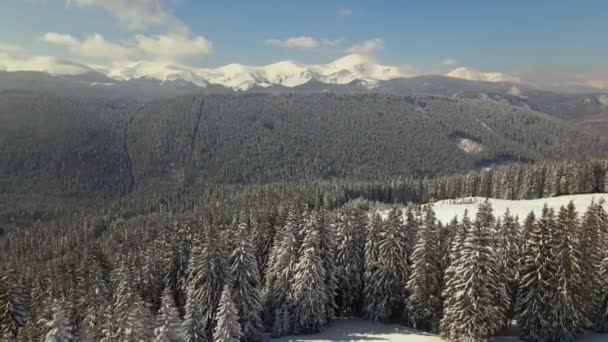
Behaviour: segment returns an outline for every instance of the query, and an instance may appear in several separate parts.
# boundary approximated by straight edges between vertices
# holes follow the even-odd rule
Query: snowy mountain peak
[[[174,64],[158,62],[137,62],[114,66],[109,70],[105,70],[108,76],[115,79],[126,80],[143,78],[160,80],[160,82],[175,81],[186,81],[203,87],[209,84],[215,84],[238,90],[245,90],[255,87],[266,87],[276,85],[288,87],[293,87],[304,84],[312,80],[332,84],[346,84],[360,79],[364,85],[371,87],[379,81],[400,77],[411,76],[404,73],[398,67],[378,65],[372,58],[358,54],[350,54],[327,64],[305,65],[292,60],[282,61],[263,66],[253,66],[241,64],[230,64],[214,68],[197,68]]]

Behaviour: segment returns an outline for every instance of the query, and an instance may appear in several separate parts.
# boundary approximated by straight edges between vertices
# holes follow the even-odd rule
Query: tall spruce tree
[[[292,294],[292,280],[296,265],[298,261],[298,234],[300,229],[298,215],[294,209],[290,209],[282,233],[282,238],[278,243],[272,265],[270,266],[264,293],[265,316],[273,336],[277,337],[289,334],[293,331],[292,316],[293,301]]]
[[[13,270],[0,269],[0,338],[8,340],[17,339],[19,331],[24,325],[26,320],[27,310],[25,299],[25,290],[17,276]]]
[[[204,236],[204,242],[196,241],[197,247],[193,248],[189,265],[188,286],[185,321],[184,326],[188,341],[206,341],[211,339],[218,305],[224,285],[230,282],[230,274],[227,255],[223,241],[220,237],[216,227],[207,227]]]
[[[531,229],[529,238],[526,242],[521,268],[517,307],[518,319],[518,324],[522,338],[534,342],[546,342],[554,332],[555,321],[554,300],[556,296],[557,286],[556,279],[557,261],[554,243],[555,225],[554,212],[545,206],[541,217]]]
[[[237,342],[241,341],[242,335],[239,319],[238,311],[232,298],[231,293],[231,289],[229,285],[226,285],[223,290],[217,310],[217,314],[215,316],[217,321],[213,333],[213,342]]]
[[[232,289],[232,297],[239,313],[239,322],[243,335],[242,340],[245,342],[256,342],[261,340],[262,323],[261,318],[262,311],[260,281],[260,277],[259,270],[255,253],[255,247],[252,240],[252,235],[246,223],[241,223],[238,228],[239,232],[237,245],[231,255]]]
[[[47,342],[65,342],[76,341],[72,333],[72,328],[69,321],[62,303],[56,299],[52,306],[52,319],[46,323],[47,327],[47,333],[45,334],[44,341]]]
[[[426,206],[423,221],[419,228],[413,254],[409,280],[407,284],[407,288],[409,295],[407,302],[408,313],[412,324],[415,328],[426,331],[437,331],[439,326],[442,303],[441,298],[441,285],[442,281],[441,277],[439,245],[439,234],[434,211],[431,206]]]
[[[499,272],[495,260],[495,246],[492,236],[493,232],[491,222],[488,218],[492,210],[486,202],[480,206],[475,224],[467,230],[463,243],[462,238],[456,240],[461,246],[454,245],[455,258],[450,268],[451,278],[445,292],[445,315],[441,322],[442,334],[451,341],[485,341],[499,330],[504,322],[500,319],[503,314],[501,304],[496,302],[497,294],[504,291]]]
[[[508,305],[505,312],[506,325],[514,318],[514,313],[517,296],[517,291],[519,283],[518,262],[520,254],[520,243],[519,239],[520,229],[517,219],[513,217],[508,209],[507,209],[498,228],[498,254],[497,259],[499,263],[499,273],[501,276],[501,281],[504,285],[507,293],[507,299]]]
[[[127,254],[121,256],[119,262],[119,266],[115,271],[114,278],[115,288],[111,310],[106,312],[106,316],[104,320],[103,337],[100,341],[136,341],[147,340],[151,338],[153,323],[150,311],[146,304],[142,299],[135,285],[133,270],[131,263],[131,256]]]
[[[320,241],[318,223],[317,212],[313,212],[308,218],[304,230],[304,238],[298,262],[295,266],[292,284],[292,295],[294,300],[293,307],[294,330],[298,333],[312,333],[319,332],[322,327],[327,323],[327,306],[329,299],[325,280],[326,272],[321,255]]]
[[[381,300],[382,296],[379,290],[375,285],[379,268],[379,256],[380,252],[379,248],[380,244],[379,244],[384,226],[382,219],[378,214],[374,214],[370,220],[365,248],[364,296],[365,313],[366,317],[372,321],[376,321],[380,318],[380,314],[382,310],[382,304]]]
[[[326,317],[326,325],[335,319],[337,310],[336,297],[338,283],[336,275],[336,250],[335,229],[333,223],[332,225],[326,211],[322,210],[316,216],[316,226],[318,229],[320,241],[320,248],[322,264],[325,271],[325,286],[327,294]]]
[[[79,328],[79,337],[84,340],[92,341],[99,340],[104,336],[103,331],[105,319],[109,309],[110,301],[110,288],[108,270],[108,265],[99,251],[92,251],[85,257],[78,270],[78,290],[79,294],[78,309],[79,313],[82,317],[82,321]]]
[[[600,317],[600,312],[602,303],[602,291],[601,264],[606,249],[606,245],[605,241],[606,233],[605,219],[606,215],[602,204],[593,202],[589,207],[585,213],[577,234],[578,242],[578,248],[582,253],[582,263],[581,261],[582,272],[586,277],[585,285],[583,291],[585,295],[584,300],[584,311],[589,322],[597,322]]]
[[[53,312],[52,311],[53,306],[52,283],[51,277],[44,273],[36,276],[31,287],[30,304],[26,322],[23,329],[20,333],[20,338],[27,341],[39,341],[43,339],[47,331],[46,322],[51,321]]]
[[[457,272],[460,270],[458,268],[461,264],[461,257],[464,246],[465,239],[471,229],[471,222],[468,216],[468,211],[465,210],[461,224],[455,223],[454,239],[452,241],[449,254],[449,264],[444,275],[444,281],[445,286],[442,293],[444,314],[440,323],[440,331],[443,338],[450,340],[450,331],[452,322],[461,317],[459,311],[452,309],[457,307],[458,296],[456,295],[459,288],[461,277]]]
[[[590,326],[584,311],[584,296],[585,276],[582,272],[582,253],[579,249],[576,234],[578,227],[577,211],[571,201],[567,207],[561,207],[558,216],[555,234],[555,243],[557,262],[557,267],[555,276],[557,283],[557,288],[554,308],[555,320],[555,330],[552,336],[552,340],[566,342],[575,340],[585,327]]]
[[[378,303],[376,317],[379,320],[386,320],[403,316],[405,301],[405,289],[407,285],[408,275],[407,237],[405,231],[405,227],[402,222],[402,211],[395,206],[389,211],[388,218],[380,235],[378,243],[378,259],[377,270],[373,279],[371,279],[372,286],[376,287],[378,295]]]
[[[361,241],[358,237],[358,230],[365,230],[365,226],[359,226],[351,215],[348,212],[339,214],[336,221],[336,264],[337,292],[337,303],[340,310],[340,315],[344,317],[355,316],[359,314],[361,309],[362,301],[364,262],[364,248],[365,240]]]
[[[186,341],[186,336],[182,326],[182,322],[179,315],[172,292],[171,291],[170,287],[166,287],[162,294],[161,307],[158,314],[157,321],[157,326],[154,330],[154,335],[153,342],[182,342]]]

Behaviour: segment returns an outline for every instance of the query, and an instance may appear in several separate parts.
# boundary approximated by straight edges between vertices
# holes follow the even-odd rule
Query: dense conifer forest
[[[486,171],[432,178],[385,181],[335,182],[200,186],[197,190],[126,198],[94,205],[56,207],[39,216],[13,216],[0,237],[0,330],[5,340],[196,341],[259,341],[263,335],[278,336],[319,332],[338,317],[363,317],[375,322],[396,322],[424,331],[438,333],[448,341],[481,341],[514,328],[528,341],[574,341],[585,329],[608,330],[606,282],[608,217],[600,202],[585,208],[565,207],[556,212],[548,208],[538,217],[494,216],[488,203],[482,205],[475,217],[465,216],[451,222],[438,222],[431,205],[413,204],[443,197],[488,196],[519,199],[575,193],[606,191],[606,161],[590,161],[510,165]],[[383,218],[374,210],[376,202],[397,202]],[[412,185],[417,192],[403,192]]]
[[[424,96],[353,95],[219,95],[161,100],[145,105],[116,101],[73,99],[23,92],[3,93],[0,115],[0,268],[0,338],[9,341],[259,341],[263,338],[314,333],[329,327],[336,318],[364,318],[374,322],[393,322],[442,336],[449,341],[482,341],[515,329],[526,341],[573,341],[586,330],[608,331],[607,215],[601,202],[582,209],[572,205],[526,217],[494,216],[489,202],[481,205],[478,213],[439,223],[432,206],[432,201],[470,196],[519,200],[608,191],[608,164],[604,137],[577,131],[544,114],[502,104]]]
[[[601,157],[608,148],[608,141],[603,135],[587,132],[546,114],[498,102],[423,96],[309,94],[271,95],[253,94],[196,96],[157,100],[150,103],[104,99],[89,99],[19,91],[0,92],[0,193],[107,199],[157,188],[187,188],[200,183],[245,184],[344,178],[367,179],[406,176],[421,177],[470,171],[516,161],[525,162]]]

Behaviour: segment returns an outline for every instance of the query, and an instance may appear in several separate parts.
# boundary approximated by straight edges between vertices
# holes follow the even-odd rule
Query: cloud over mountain
[[[468,80],[476,81],[497,82],[520,82],[520,78],[513,76],[500,72],[483,72],[475,69],[464,67],[459,68],[455,69],[446,74],[446,76]]]

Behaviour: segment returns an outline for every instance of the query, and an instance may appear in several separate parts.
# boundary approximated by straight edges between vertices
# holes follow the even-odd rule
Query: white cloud
[[[384,49],[384,44],[383,40],[378,38],[366,40],[354,45],[350,48],[348,50],[349,53],[354,53],[359,54],[370,55],[375,53]]]
[[[447,57],[442,60],[442,64],[448,66],[452,66],[457,64],[459,62],[455,59],[450,57]]]
[[[517,77],[513,76],[500,72],[482,72],[471,68],[463,67],[455,69],[446,74],[446,76],[468,80],[476,81],[497,82],[514,82],[518,83],[521,80]]]
[[[61,60],[50,56],[28,56],[13,54],[6,51],[0,51],[0,70],[9,72],[28,71],[46,72],[53,75],[73,75],[82,74],[91,70],[87,67],[79,64]]]
[[[284,40],[278,39],[267,39],[265,42],[266,45],[271,46],[289,48],[293,48],[303,50],[307,50],[314,49],[318,48],[322,46],[334,46],[339,44],[342,41],[340,40],[323,39],[319,40],[309,36],[298,36],[294,37],[290,37]]]
[[[104,37],[99,34],[93,34],[81,40],[70,35],[50,32],[43,35],[42,39],[49,43],[65,46],[72,53],[81,57],[96,59],[110,60],[114,62],[119,61],[127,61],[134,58],[142,58],[142,57],[172,61],[195,56],[208,54],[213,51],[213,44],[203,36],[192,36],[188,34],[175,33],[156,35],[137,35],[134,42],[129,45],[123,45],[107,41]]]
[[[2,43],[0,41],[0,52],[15,53],[20,53],[24,52],[22,48],[18,46],[12,44]]]
[[[139,35],[136,36],[136,44],[138,49],[143,53],[148,55],[172,60],[191,57],[199,55],[205,55],[213,52],[213,45],[208,39],[201,35],[193,37],[186,34],[162,34],[153,36]]]
[[[339,17],[347,17],[352,15],[352,10],[348,8],[340,8],[337,13]]]
[[[114,43],[108,42],[99,34],[94,34],[89,36],[82,40],[79,40],[72,36],[67,34],[51,33],[44,34],[43,40],[50,43],[66,46],[72,53],[83,57],[119,60],[125,60],[135,53],[133,49]]]
[[[184,26],[176,17],[166,11],[162,6],[163,0],[65,0],[68,6],[75,6],[80,8],[93,7],[99,7],[111,13],[120,23],[133,30],[137,30],[152,26]]]

